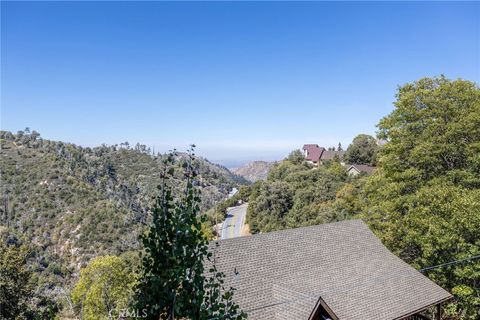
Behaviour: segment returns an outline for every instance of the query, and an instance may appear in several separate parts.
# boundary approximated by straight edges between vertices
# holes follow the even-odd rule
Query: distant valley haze
[[[334,142],[336,140],[330,139],[323,139],[320,137],[316,139],[280,140],[251,141],[211,142],[199,143],[194,141],[190,142],[185,141],[181,142],[158,142],[150,138],[136,141],[128,138],[116,141],[111,138],[105,137],[104,140],[99,140],[103,137],[98,137],[99,141],[94,143],[87,142],[83,142],[80,137],[68,139],[61,136],[55,136],[44,134],[44,130],[28,126],[23,126],[25,127],[12,129],[9,128],[1,130],[7,130],[15,133],[20,130],[27,128],[38,131],[46,139],[72,143],[86,147],[95,147],[103,144],[110,145],[120,144],[127,141],[132,148],[138,143],[145,145],[156,153],[166,153],[174,149],[180,152],[186,151],[191,144],[195,144],[196,155],[205,158],[214,163],[222,165],[230,169],[239,167],[251,162],[260,160],[269,162],[284,159],[292,150],[301,149],[304,143],[317,143],[327,147],[337,147],[339,142],[346,148],[352,139]]]
[[[128,142],[131,147],[138,143],[145,145],[156,153],[165,153],[174,149],[181,152],[187,150],[192,143],[196,146],[196,154],[207,159],[212,162],[220,164],[229,168],[235,168],[250,162],[259,160],[264,161],[276,161],[285,158],[291,151],[302,148],[303,144],[308,143],[315,143],[327,147],[337,147],[339,142],[345,149],[354,137],[343,137],[339,131],[340,140],[333,137],[323,137],[320,135],[316,138],[308,138],[288,139],[282,140],[273,138],[270,140],[238,140],[224,141],[219,137],[218,141],[195,141],[194,137],[190,141],[177,141],[173,139],[169,142],[155,139],[156,134],[154,129],[149,137],[133,139],[127,137],[117,140],[106,133],[99,134],[93,142],[85,139],[81,135],[73,136],[69,134],[48,134],[49,130],[44,130],[27,125],[19,128],[6,128],[2,126],[2,130],[7,130],[15,133],[26,128],[40,132],[43,138],[53,140],[73,143],[85,147],[95,147],[103,144],[112,145]],[[367,134],[374,135],[373,130]]]
[[[173,148],[184,150],[192,143],[198,145],[197,154],[231,168],[255,160],[280,160],[305,143],[316,143],[324,147],[336,146],[340,141],[345,149],[357,133],[375,134],[375,126],[381,118],[393,111],[397,86],[425,77],[443,74],[452,79],[461,78],[480,82],[478,3],[411,2],[406,3],[388,2],[348,3],[336,2],[208,2],[204,3],[156,2],[2,2],[1,23],[2,28],[1,47],[2,58],[1,129],[15,132],[28,126],[49,139],[75,143],[84,146],[110,145],[128,141],[132,146],[138,142],[163,153]]]

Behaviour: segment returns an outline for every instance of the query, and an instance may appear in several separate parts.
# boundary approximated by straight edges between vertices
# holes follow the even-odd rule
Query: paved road
[[[227,239],[242,236],[242,230],[244,226],[246,217],[247,209],[248,204],[244,204],[236,207],[229,208],[226,218],[222,226],[221,239]]]

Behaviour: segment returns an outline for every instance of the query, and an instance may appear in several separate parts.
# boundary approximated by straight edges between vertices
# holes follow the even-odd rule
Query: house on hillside
[[[352,176],[356,176],[362,173],[370,174],[374,171],[375,167],[374,166],[357,164],[350,164],[352,165],[347,165],[347,174],[348,174]]]
[[[441,305],[452,298],[451,294],[440,287],[386,249],[376,237],[361,220],[346,221],[242,237],[219,241],[218,248],[212,242],[210,250],[215,252],[215,259],[218,270],[225,273],[225,287],[235,287],[234,299],[248,315],[249,319],[288,320],[404,320],[431,319],[425,311],[431,311],[438,317]]]
[[[305,144],[302,149],[303,149],[304,153],[305,160],[310,163],[317,166],[322,164],[328,160],[334,160],[336,155],[340,161],[343,160],[344,155],[346,151],[336,151],[328,150],[323,147],[320,147],[316,144]]]

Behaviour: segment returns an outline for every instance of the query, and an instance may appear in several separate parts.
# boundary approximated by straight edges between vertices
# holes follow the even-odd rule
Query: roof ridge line
[[[221,242],[233,240],[237,239],[257,237],[264,236],[281,233],[286,233],[300,230],[301,229],[312,229],[314,228],[332,226],[330,225],[344,224],[354,222],[358,223],[359,222],[364,225],[371,231],[366,224],[362,219],[350,219],[346,220],[338,221],[326,223],[307,226],[292,228],[284,229],[268,232],[241,236],[227,239],[219,239],[210,241],[210,243]]]

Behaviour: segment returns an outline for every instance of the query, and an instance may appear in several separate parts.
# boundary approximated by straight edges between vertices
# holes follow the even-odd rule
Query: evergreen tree
[[[206,219],[199,215],[199,191],[194,187],[196,174],[193,167],[194,155],[192,146],[188,159],[184,164],[186,187],[182,196],[175,198],[172,191],[171,178],[174,174],[172,165],[175,155],[171,154],[165,159],[162,175],[162,184],[159,188],[160,193],[152,210],[152,223],[150,229],[142,238],[142,242],[145,249],[141,278],[136,289],[136,309],[141,310],[146,310],[149,319],[167,319],[172,320],[176,318],[197,319],[232,319],[239,320],[247,317],[232,300],[234,290],[222,288],[223,274],[217,272],[214,263],[212,268],[206,272],[203,264],[211,260],[212,254],[208,248],[208,242],[202,231],[202,222]]]
[[[297,150],[299,149],[293,151],[288,155],[287,160],[295,164],[301,164],[304,160],[304,155],[301,150]]]
[[[371,165],[375,164],[376,159],[376,155],[378,147],[375,138],[369,135],[364,134],[360,134],[355,137],[350,145],[349,145],[345,154],[345,162],[352,164],[367,164]]]
[[[25,246],[18,246],[14,244],[7,244],[0,240],[0,311],[1,319],[17,319],[22,317],[29,311],[29,301],[33,296],[33,286],[31,280],[32,275],[27,265],[28,251]]]
[[[388,142],[379,150],[378,171],[368,179],[362,199],[366,200],[364,217],[386,245],[404,260],[419,269],[480,255],[480,89],[472,82],[460,80],[450,81],[444,77],[423,79],[400,87],[394,111],[379,122],[380,136]],[[480,319],[480,264],[478,260],[470,263],[456,264],[428,271],[427,276],[455,295],[457,303],[448,307],[446,312],[464,319]]]

